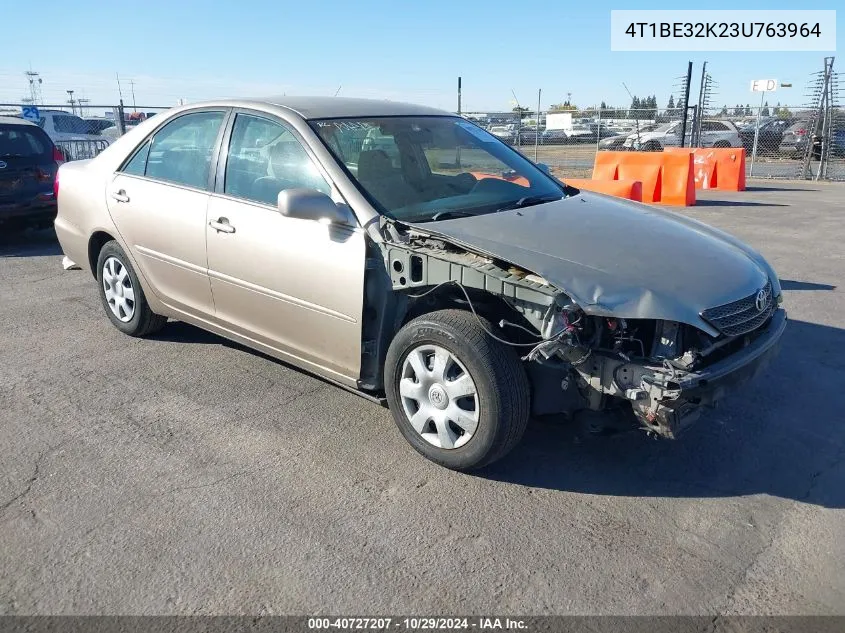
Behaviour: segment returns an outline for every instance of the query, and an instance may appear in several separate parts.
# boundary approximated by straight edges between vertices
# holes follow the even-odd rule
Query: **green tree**
[[[761,112],[761,116],[767,117],[770,116],[769,106],[768,102],[765,102],[765,106],[763,108]]]
[[[724,117],[726,118],[729,116],[728,107],[727,105],[723,105],[723,106],[719,114],[720,117]]]
[[[746,116],[752,116],[753,113],[751,108],[750,104],[746,104],[744,112],[745,117]]]

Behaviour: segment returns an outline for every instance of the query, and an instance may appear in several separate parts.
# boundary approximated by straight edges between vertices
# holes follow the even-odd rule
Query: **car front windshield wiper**
[[[510,202],[501,207],[496,211],[504,211],[531,206],[559,200],[563,198],[563,195],[553,194],[544,194],[542,195],[527,196]]]

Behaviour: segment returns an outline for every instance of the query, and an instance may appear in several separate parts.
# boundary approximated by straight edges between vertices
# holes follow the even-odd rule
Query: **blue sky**
[[[287,94],[334,94],[341,85],[340,95],[398,99],[455,109],[456,77],[463,76],[463,110],[510,109],[513,90],[522,104],[536,105],[538,87],[543,89],[542,107],[565,100],[567,91],[578,106],[598,103],[629,104],[622,82],[636,95],[656,94],[659,106],[664,106],[688,60],[694,61],[694,87],[704,59],[719,86],[716,104],[754,103],[748,80],[767,77],[793,82],[795,87],[778,92],[769,101],[803,105],[809,74],[821,68],[825,53],[627,53],[610,51],[610,9],[677,9],[677,2],[593,3],[428,0],[416,3],[336,0],[293,2],[282,0],[195,1],[185,0],[100,1],[96,0],[42,0],[34,10],[27,2],[8,2],[3,10],[3,54],[0,58],[0,102],[17,101],[29,92],[23,72],[31,67],[42,74],[45,101],[66,100],[69,87],[94,102],[114,103],[118,95],[115,73],[120,73],[125,101],[131,104],[129,79],[133,79],[137,104],[172,106],[180,97],[190,101],[221,96]],[[801,9],[801,2],[707,2],[707,9],[759,9],[763,21],[768,9]],[[804,8],[837,9],[836,2],[822,2]],[[837,14],[837,32],[843,33],[843,10]],[[845,55],[837,66],[845,70]]]

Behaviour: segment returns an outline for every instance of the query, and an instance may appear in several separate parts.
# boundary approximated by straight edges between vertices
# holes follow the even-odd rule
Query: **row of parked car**
[[[501,140],[512,145],[533,145],[537,143],[542,145],[594,143],[598,140],[618,135],[624,132],[622,128],[597,122],[591,123],[578,123],[567,129],[549,129],[541,127],[538,132],[537,126],[518,126],[514,124],[498,124],[488,125],[486,129]]]
[[[758,133],[756,122],[738,126],[732,122],[723,120],[702,120],[699,146],[720,148],[735,147],[744,147],[749,154],[753,151],[755,135],[757,136],[757,154],[790,158],[804,156],[808,142],[813,142],[813,155],[817,158],[821,151],[821,133],[820,124],[813,130],[812,121],[805,119],[771,117],[761,120]],[[599,142],[599,150],[634,151],[661,151],[665,147],[680,146],[682,122],[676,121],[667,123],[645,125],[636,131],[607,138]],[[831,143],[831,155],[845,156],[845,126],[841,126],[833,132]],[[691,139],[691,130],[687,129],[685,136],[685,145],[689,146]]]

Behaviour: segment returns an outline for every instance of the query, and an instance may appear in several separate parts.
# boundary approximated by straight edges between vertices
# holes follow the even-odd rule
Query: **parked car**
[[[792,118],[770,118],[767,120],[761,121],[758,134],[757,149],[757,154],[776,154],[783,138],[784,131],[788,129],[796,120]],[[753,150],[756,131],[757,127],[756,122],[749,125],[743,126],[739,131],[743,146],[749,155]]]
[[[612,136],[599,141],[598,146],[599,150],[612,151],[624,151],[626,148],[625,143],[628,137],[628,134],[622,134],[620,135]]]
[[[682,124],[679,120],[659,126],[652,131],[644,134],[631,134],[623,145],[628,149],[633,149],[643,151],[659,151],[668,146],[680,146],[680,140]],[[742,143],[739,133],[735,125],[729,121],[703,120],[701,128],[700,146],[721,148],[732,147],[741,147]],[[689,145],[692,132],[690,123],[685,136],[686,140],[685,145]]]
[[[94,274],[105,314],[118,330],[136,337],[164,328],[168,317],[191,323],[266,353],[374,399],[386,398],[401,434],[424,456],[451,469],[468,470],[501,458],[519,441],[530,415],[622,408],[648,432],[671,438],[733,386],[750,378],[773,356],[786,325],[778,276],[759,253],[732,236],[674,212],[569,188],[486,131],[445,111],[406,104],[330,97],[216,101],[179,107],[130,131],[93,160],[67,163],[59,170],[57,234],[66,256]],[[401,164],[395,167],[384,148],[363,150],[362,130],[393,139]],[[443,170],[435,156],[456,156]],[[356,426],[340,418],[344,430]]]
[[[493,125],[488,128],[489,132],[504,142],[510,144],[514,144],[517,139],[516,127],[512,125]]]
[[[778,149],[779,153],[791,158],[795,158],[802,157],[805,153],[808,142],[813,142],[813,154],[817,157],[819,150],[820,144],[816,142],[816,136],[813,132],[812,127],[812,121],[808,120],[799,120],[794,123],[783,132],[781,142]]]
[[[564,144],[568,142],[568,136],[564,129],[547,129],[549,128],[543,130],[541,139],[541,143],[545,145]]]
[[[90,124],[79,116],[59,110],[47,110],[41,109],[38,124],[56,144],[67,141],[99,140],[99,135],[90,133]]]
[[[0,117],[0,226],[5,228],[17,226],[50,226],[56,215],[56,203],[54,193],[54,184],[59,165],[64,158],[46,133],[33,123],[17,117]]]
[[[804,157],[808,141],[813,143],[812,158],[817,161],[820,157],[822,150],[822,141],[821,122],[817,123],[815,131],[811,133],[812,121],[808,120],[801,120],[796,122],[784,131],[778,151],[781,155],[791,158],[799,158]],[[837,117],[834,120],[830,143],[830,155],[836,157],[845,156],[845,121]]]

